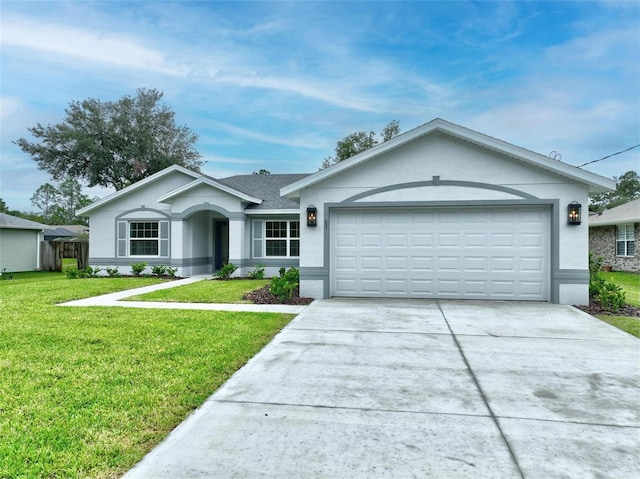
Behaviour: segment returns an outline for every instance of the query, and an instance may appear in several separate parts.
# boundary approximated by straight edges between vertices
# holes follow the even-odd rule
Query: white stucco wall
[[[90,213],[89,222],[90,232],[90,258],[114,258],[116,254],[116,218],[126,212],[132,210],[138,210],[133,214],[128,218],[150,219],[165,218],[150,210],[158,210],[170,215],[171,205],[157,202],[159,196],[177,188],[193,180],[193,178],[179,172],[174,172],[144,187],[123,196]],[[144,207],[147,211],[139,211]]]

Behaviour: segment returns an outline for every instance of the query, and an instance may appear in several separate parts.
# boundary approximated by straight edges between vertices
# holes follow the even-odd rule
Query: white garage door
[[[549,301],[549,213],[546,207],[447,208],[334,209],[331,214],[330,275],[332,296],[449,298],[527,300]]]

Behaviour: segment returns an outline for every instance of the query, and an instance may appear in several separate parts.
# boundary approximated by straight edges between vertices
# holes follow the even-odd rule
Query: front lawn
[[[172,302],[209,303],[252,303],[242,299],[245,294],[265,286],[270,283],[270,280],[234,279],[232,280],[205,280],[181,286],[126,298],[129,301],[149,301]]]
[[[180,310],[159,310],[95,307],[87,308],[54,306],[55,303],[151,284],[160,281],[153,278],[110,278],[69,280],[63,273],[15,274],[13,280],[0,281],[0,461],[0,477],[86,477],[107,478],[118,477],[132,466],[261,348],[291,319],[292,315],[268,313],[240,313]]]

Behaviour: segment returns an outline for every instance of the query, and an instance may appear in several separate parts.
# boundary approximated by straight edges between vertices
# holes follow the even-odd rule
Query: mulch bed
[[[305,305],[310,304],[313,300],[313,298],[299,297],[299,288],[296,288],[292,297],[284,302],[277,296],[271,293],[270,292],[270,284],[261,288],[244,295],[243,299],[251,301],[256,304],[276,304],[299,305]]]
[[[591,300],[589,305],[575,305],[573,306],[591,315],[612,315],[619,316],[636,317],[640,317],[640,307],[633,306],[628,304],[618,309],[618,311],[614,313],[606,310],[600,306],[600,304],[592,300]]]

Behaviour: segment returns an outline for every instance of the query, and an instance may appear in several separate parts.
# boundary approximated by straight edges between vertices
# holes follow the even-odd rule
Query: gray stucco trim
[[[497,185],[478,182],[461,181],[457,180],[440,180],[440,176],[433,176],[433,179],[429,181],[423,181],[395,184],[378,188],[357,194],[343,201],[343,203],[348,202],[354,202],[367,197],[386,192],[402,189],[425,187],[450,186],[455,186],[471,188],[491,190],[505,193],[520,197],[524,199],[537,199],[537,197],[525,192],[508,187]]]
[[[254,267],[259,264],[263,265],[266,267],[285,267],[289,268],[292,267],[299,268],[299,258],[262,258],[247,258],[240,260],[229,260],[234,264],[239,267]]]
[[[133,263],[145,262],[150,266],[162,265],[175,266],[181,266],[174,264],[174,261],[166,257],[162,258],[163,257],[89,257],[88,262],[92,265],[129,266]]]
[[[220,206],[206,202],[204,203],[192,206],[181,212],[177,213],[172,213],[171,218],[173,220],[183,220],[195,213],[203,211],[213,211],[219,213],[227,218],[231,220],[244,220],[246,216],[244,212],[231,212]]]
[[[301,267],[299,272],[300,276],[300,280],[311,280],[316,281],[320,280],[323,281],[323,298],[329,298],[330,292],[329,271],[324,267]]]
[[[152,212],[160,215],[167,219],[170,219],[170,214],[167,212],[152,208],[148,208],[142,205],[140,207],[132,209],[127,210],[121,213],[115,217],[116,222],[117,221],[123,218],[123,217],[132,213],[143,212]],[[135,217],[134,221],[148,221],[159,220],[155,217],[145,217],[144,215],[140,215]],[[134,218],[126,218],[129,220]]]
[[[324,208],[324,266],[316,269],[317,273],[311,278],[304,278],[317,280],[322,278],[325,282],[324,297],[328,298],[330,294],[329,288],[330,266],[329,260],[330,256],[330,215],[332,209],[365,208],[404,208],[425,207],[436,208],[447,207],[518,206],[548,206],[550,211],[550,260],[549,297],[551,303],[558,303],[560,295],[560,284],[584,284],[584,270],[559,270],[559,243],[560,209],[558,199],[540,199],[533,197],[529,199],[515,200],[442,201],[410,202],[380,202],[356,203],[352,197],[338,203],[325,203]]]

